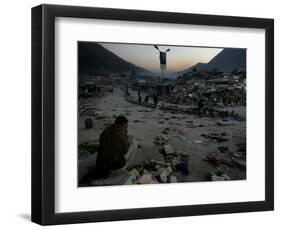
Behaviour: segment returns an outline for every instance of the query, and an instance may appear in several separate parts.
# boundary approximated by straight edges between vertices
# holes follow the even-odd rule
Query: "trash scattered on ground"
[[[231,180],[231,178],[226,174],[220,171],[219,171],[216,173],[215,173],[211,171],[206,174],[206,179],[212,181],[224,181]]]
[[[244,142],[245,143],[240,143],[236,145],[238,149],[237,148],[237,152],[241,152],[242,154],[246,155],[246,143]]]
[[[79,160],[85,160],[91,155],[97,153],[99,145],[97,140],[96,142],[89,144],[91,143],[86,142],[79,145]]]
[[[158,161],[153,159],[150,161],[153,165],[154,163],[154,167],[155,165],[166,166],[170,166],[170,163],[165,162],[161,161]]]
[[[156,136],[154,139],[153,143],[156,145],[165,145],[168,141],[169,140],[168,137],[167,137],[164,135],[158,135],[160,136]]]
[[[176,137],[183,141],[186,141],[185,132],[179,128],[171,127],[167,128],[164,128],[162,132],[163,133],[161,134],[168,135],[163,137],[169,138],[166,136],[172,137]]]
[[[138,183],[143,184],[150,184],[152,181],[152,174],[146,174],[142,175],[138,180]]]
[[[165,168],[161,168],[157,171],[156,176],[157,174],[156,178],[160,178],[158,180],[163,183],[166,183],[168,178],[167,179],[168,174]]]
[[[224,122],[227,122],[232,120],[232,118],[230,117],[226,117],[222,119]]]
[[[203,160],[208,162],[217,168],[222,164],[223,164],[231,168],[238,169],[242,171],[246,171],[246,159],[244,155],[238,152],[234,153],[226,146],[220,146],[218,148],[221,153],[223,153],[223,155],[218,153],[218,152],[209,153]]]
[[[223,126],[234,126],[235,124],[235,123],[221,122],[217,122],[215,123],[219,126],[225,127]]]
[[[229,147],[225,146],[219,146],[218,148],[221,153],[227,153],[225,152],[229,151]]]
[[[223,142],[227,142],[228,140],[226,137],[225,139],[226,133],[224,132],[220,133],[215,133],[205,134],[201,134],[201,136],[205,137],[205,138],[210,140],[212,142],[216,142],[220,143]]]
[[[166,155],[172,154],[176,152],[175,151],[173,147],[174,146],[169,145],[165,145],[163,151],[164,149],[163,153]]]
[[[204,125],[202,124],[197,123],[191,120],[192,121],[187,121],[185,125],[185,127],[194,128],[200,127],[204,127]]]
[[[245,160],[242,160],[232,157],[230,159],[226,158],[224,158],[220,161],[224,164],[228,166],[233,168],[237,168],[241,170],[242,171],[246,171],[246,164]]]
[[[209,153],[205,159],[202,159],[210,163],[215,167],[221,166],[220,165],[220,159],[217,158],[217,156],[211,153],[210,155]]]
[[[134,123],[145,123],[145,121],[139,120],[133,120]]]
[[[138,172],[139,171],[134,168],[130,171],[131,175],[132,175],[136,177],[137,179],[140,175],[140,173]]]
[[[166,145],[162,147],[165,152],[163,152],[164,161],[154,160],[146,161],[139,165],[134,165],[136,166],[130,168],[130,174],[136,178],[135,183],[138,184],[144,184],[165,183],[175,183],[180,182],[178,176],[182,175],[183,176],[188,176],[189,174],[188,163],[189,165],[189,155],[182,151],[177,151],[170,145]]]
[[[217,172],[210,176],[210,180],[227,180],[244,177],[246,169],[246,146],[244,133],[245,122],[241,123],[237,121],[246,121],[240,114],[244,114],[245,108],[239,108],[246,105],[246,83],[241,74],[237,82],[234,78],[234,74],[230,73],[227,77],[214,74],[204,77],[180,78],[174,82],[174,89],[164,97],[159,99],[158,105],[150,106],[151,97],[148,102],[137,105],[131,103],[127,100],[122,101],[124,95],[120,85],[114,86],[114,92],[121,91],[116,103],[113,96],[109,101],[103,99],[100,103],[94,103],[99,100],[89,100],[85,98],[79,102],[79,128],[88,135],[93,135],[95,140],[105,126],[111,125],[122,110],[123,115],[130,116],[128,119],[133,128],[137,126],[142,128],[141,132],[134,132],[144,139],[142,149],[137,149],[146,153],[137,159],[138,164],[128,170],[128,177],[124,184],[139,184],[172,183],[204,180],[205,173],[211,170]],[[98,145],[90,144],[79,146],[79,159],[82,163],[93,154],[97,153]],[[143,100],[149,92],[151,82],[147,80],[141,92]],[[90,119],[94,123],[88,122],[87,128],[94,127],[94,130],[85,130],[86,124],[86,119]],[[89,140],[93,137],[84,138],[84,132],[79,141]],[[146,122],[146,125],[142,126],[142,122]],[[205,156],[205,163],[201,160]],[[134,91],[130,89],[133,96]],[[233,137],[237,134],[239,138]],[[202,101],[202,108],[199,102]],[[149,160],[153,158],[158,160]]]
[[[204,142],[201,140],[194,140],[192,141],[196,144],[202,144]]]
[[[177,183],[178,181],[177,182],[177,177],[175,176],[170,176],[169,178],[169,182],[172,183]]]
[[[103,120],[108,119],[108,116],[98,116],[94,118],[97,120]]]

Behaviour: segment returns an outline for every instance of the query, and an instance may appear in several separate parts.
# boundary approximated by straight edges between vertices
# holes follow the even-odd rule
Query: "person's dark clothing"
[[[138,98],[138,102],[140,105],[142,101],[142,97],[140,95]]]
[[[201,98],[198,102],[198,109],[201,110],[204,106],[204,102]]]
[[[158,101],[158,97],[155,95],[153,99],[154,101],[154,105],[157,105]]]
[[[127,152],[129,147],[127,132],[126,128],[125,128],[120,125],[114,124],[108,127],[104,130],[100,136],[98,154],[96,163],[96,167],[97,171],[100,176],[104,176],[108,174],[110,170],[118,169],[123,167],[126,163],[124,156]]]
[[[149,96],[146,96],[145,99],[145,103],[148,103],[149,99]]]

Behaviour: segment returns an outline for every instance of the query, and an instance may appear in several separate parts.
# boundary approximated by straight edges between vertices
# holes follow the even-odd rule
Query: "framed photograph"
[[[164,12],[54,5],[40,5],[32,9],[32,221],[42,225],[185,216],[274,210],[274,20],[269,19]]]

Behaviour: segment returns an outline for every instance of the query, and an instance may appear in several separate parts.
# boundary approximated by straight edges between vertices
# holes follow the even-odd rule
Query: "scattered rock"
[[[187,139],[181,135],[175,135],[183,141],[185,141]]]
[[[136,177],[136,178],[140,177],[140,174],[138,170],[134,168],[134,169],[131,170],[130,173],[132,175]]]
[[[230,117],[226,117],[222,119],[223,121],[227,122],[232,120],[232,118]]]
[[[231,178],[226,174],[221,174],[220,176],[216,175],[212,175],[211,178],[212,181],[224,181],[231,180]]]
[[[226,179],[224,180],[231,180],[231,178],[226,174],[225,174],[220,175]]]
[[[225,127],[226,126],[233,126],[236,124],[232,123],[225,123],[221,122],[217,122],[215,123],[219,126]]]
[[[136,177],[132,175],[130,175],[124,184],[125,185],[130,185],[135,184],[136,180]]]
[[[144,174],[146,175],[142,175],[139,179],[138,182],[141,184],[150,184],[152,181],[152,174]]]
[[[165,145],[168,141],[169,140],[167,136],[166,138],[166,136],[162,134],[163,135],[156,136],[154,139],[153,143],[156,145]]]
[[[107,119],[109,118],[106,116],[98,116],[94,119],[98,120],[102,120]]]
[[[224,136],[226,135],[224,131],[223,133],[217,133],[205,134],[201,134],[201,136],[206,137],[204,138],[208,139],[213,142],[219,142],[217,143],[226,142],[229,140],[223,137]]]
[[[246,143],[240,143],[236,145],[238,147],[237,152],[242,152],[240,153],[246,154]]]
[[[166,170],[164,169],[160,169],[160,171],[161,171],[159,176],[161,180],[161,182],[166,183],[167,181],[167,175],[168,177]]]
[[[172,159],[171,164],[172,162],[172,166],[174,166],[174,167],[180,163],[179,159]]]
[[[164,150],[164,154],[167,155],[173,154],[176,153],[176,152],[173,147],[174,146],[169,145],[165,145],[163,149]]]
[[[158,165],[167,166],[167,167],[171,165],[171,164],[163,161],[159,161],[152,159],[151,162],[157,164]]]
[[[177,182],[177,177],[175,176],[169,176],[169,182],[172,183],[177,183],[178,181]]]
[[[229,147],[225,146],[219,146],[218,148],[221,153],[225,153],[229,151]]]
[[[224,177],[220,177],[220,176],[213,175],[211,178],[212,181],[223,181],[226,179]]]
[[[214,154],[210,153],[212,154],[208,154],[206,158],[207,159],[202,159],[210,163],[215,167],[218,167],[220,165],[221,161],[221,160],[217,158]]]
[[[150,174],[150,172],[146,169],[144,169],[142,173],[143,175]]]
[[[166,168],[166,171],[168,175],[172,173],[173,171],[171,167],[170,166]]]

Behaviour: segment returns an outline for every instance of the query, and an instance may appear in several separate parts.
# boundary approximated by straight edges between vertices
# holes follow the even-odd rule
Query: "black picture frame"
[[[274,20],[270,19],[193,14],[116,9],[53,5],[41,5],[32,8],[32,211],[32,221],[42,225],[65,224],[91,222],[170,217],[245,212],[274,210],[274,204]],[[211,204],[164,207],[144,208],[98,211],[63,213],[55,213],[55,107],[55,49],[54,42],[56,17],[63,17],[97,19],[120,20],[129,21],[163,23],[221,26],[247,28],[258,28],[265,29],[265,115],[265,201]]]

